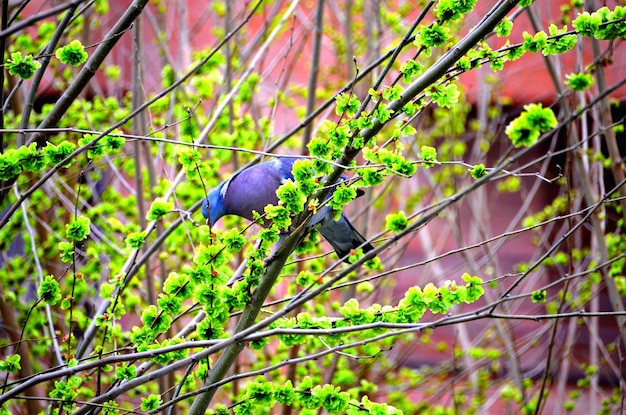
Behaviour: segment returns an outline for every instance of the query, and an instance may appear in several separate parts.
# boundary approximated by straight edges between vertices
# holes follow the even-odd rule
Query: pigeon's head
[[[223,184],[216,188],[211,191],[205,199],[202,205],[202,213],[205,218],[209,219],[209,223],[212,228],[215,224],[220,218],[226,214],[226,213],[223,201]]]

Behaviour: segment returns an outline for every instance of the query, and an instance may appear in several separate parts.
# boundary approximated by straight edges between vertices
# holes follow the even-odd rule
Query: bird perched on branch
[[[258,164],[242,171],[226,180],[209,193],[202,206],[202,212],[212,227],[224,215],[236,215],[250,220],[254,220],[252,211],[263,213],[266,205],[278,205],[279,201],[275,191],[289,180],[295,180],[291,169],[298,157],[277,157],[271,160]],[[317,210],[307,226],[314,226],[319,224],[318,230],[335,250],[338,256],[348,262],[347,257],[352,249],[362,248],[364,253],[374,249],[354,227],[344,213],[336,221],[330,207],[326,205]],[[343,174],[338,182],[349,179]]]

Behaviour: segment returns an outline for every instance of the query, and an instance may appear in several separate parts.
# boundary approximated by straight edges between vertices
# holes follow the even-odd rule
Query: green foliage
[[[82,216],[77,216],[73,221],[66,225],[66,238],[71,241],[79,242],[85,239],[90,233],[90,221],[88,217]]]
[[[362,184],[367,187],[376,186],[384,181],[384,176],[383,172],[379,169],[369,168],[371,169],[363,169],[360,171]]]
[[[436,84],[438,85],[431,85],[426,91],[426,95],[430,97],[440,106],[445,108],[449,108],[458,103],[460,92],[455,84],[442,85]]]
[[[534,144],[542,133],[549,131],[557,126],[557,121],[555,116],[551,109],[547,108],[543,108],[542,104],[530,104],[525,106],[522,114],[511,122],[507,127],[505,132],[509,138],[513,143],[515,147],[530,146]]]
[[[102,411],[102,415],[118,415],[120,414],[120,410],[118,408],[118,404],[114,401],[109,401],[104,404]]]
[[[67,64],[73,66],[79,66],[86,62],[88,55],[84,47],[80,41],[76,39],[74,39],[67,45],[56,50],[55,55],[62,63]]]
[[[336,188],[329,203],[332,208],[337,211],[341,211],[344,206],[354,199],[357,195],[356,191],[354,187],[349,187],[342,183],[338,186]]]
[[[513,21],[508,19],[504,19],[503,21],[499,23],[495,30],[496,35],[500,37],[506,37],[510,36],[512,28],[513,28]]]
[[[61,409],[70,411],[74,408],[76,399],[78,395],[79,388],[82,383],[82,379],[77,376],[71,376],[68,380],[62,381],[55,381],[54,385],[55,385],[54,389],[49,393],[50,397],[58,399]]]
[[[185,149],[180,152],[178,159],[179,162],[182,166],[188,179],[193,180],[197,175],[202,156],[196,149],[190,148],[192,149]]]
[[[277,189],[276,194],[278,198],[281,203],[287,210],[296,214],[300,213],[304,210],[304,206],[307,199],[305,195],[299,190],[297,185],[292,181],[290,180],[283,184]]]
[[[69,242],[61,241],[63,242],[59,242],[58,247],[60,253],[59,255],[62,261],[68,263],[73,261],[74,255],[74,244],[73,244]]]
[[[546,291],[544,290],[535,290],[537,291],[533,291],[531,298],[533,303],[540,303],[545,302],[547,298]]]
[[[274,402],[274,388],[272,383],[268,382],[263,378],[257,378],[256,381],[250,384],[247,389],[247,396],[253,404],[262,406],[267,407],[271,407]]]
[[[151,221],[163,219],[162,218],[173,210],[173,203],[168,202],[157,197],[152,203],[150,209],[147,214],[146,218]]]
[[[60,163],[71,155],[74,151],[76,147],[74,143],[68,141],[64,141],[56,145],[48,141],[46,148],[45,146],[42,151],[49,163],[55,165]],[[62,167],[68,168],[75,160],[71,159],[64,163]]]
[[[547,34],[542,31],[537,32],[534,36],[525,31],[523,34],[524,41],[523,45],[524,49],[532,53],[536,53],[543,50],[547,44]]]
[[[2,154],[0,154],[0,180],[10,180],[17,176],[20,172],[20,166],[19,161],[16,150],[12,150]]]
[[[436,22],[429,27],[426,27],[421,30],[420,35],[419,41],[419,45],[427,48],[440,46],[444,44],[448,40],[450,36],[448,27],[441,26]]]
[[[151,305],[142,312],[141,319],[145,326],[152,330],[156,333],[161,333],[166,331],[169,329],[171,322],[171,317],[168,315],[158,311],[155,305]]]
[[[571,24],[579,34],[586,37],[592,37],[601,40],[613,40],[619,38],[624,38],[626,35],[626,7],[622,6],[616,6],[613,10],[603,7],[591,13],[587,11],[580,13],[576,19]]]
[[[473,178],[477,180],[483,177],[488,173],[483,164],[478,164],[473,167],[473,168],[469,170],[472,177]]]
[[[435,148],[434,147],[426,146],[422,146],[421,149],[422,166],[426,168],[430,168],[434,166],[437,161],[437,152]]]
[[[568,74],[566,76],[565,84],[570,88],[575,91],[581,92],[586,90],[593,86],[594,82],[594,77],[590,74],[582,73]]]
[[[190,279],[186,274],[179,274],[175,272],[171,272],[168,276],[163,285],[163,289],[164,293],[174,295],[179,297],[182,299],[187,299],[191,297],[192,290],[190,284],[189,285]],[[201,279],[195,276],[196,281],[201,282],[207,281],[203,278]],[[197,267],[195,273],[201,268]],[[190,273],[193,274],[194,270]]]
[[[371,150],[366,148],[363,153],[365,158],[373,163],[379,164],[380,163],[384,164],[390,171],[402,176],[409,177],[415,173],[417,169],[415,165],[400,154],[400,151],[392,151],[384,149],[377,149]]]
[[[105,149],[107,153],[111,154],[111,155],[119,153],[125,144],[125,138],[120,136],[106,135],[103,140],[103,144]]]
[[[515,193],[520,191],[521,185],[521,181],[520,177],[512,176],[498,182],[497,185],[497,191],[504,193]]]
[[[348,118],[354,116],[360,105],[358,98],[354,95],[345,93],[341,93],[336,98],[336,114],[341,116],[345,114]]]
[[[162,403],[162,398],[158,395],[152,394],[147,397],[141,399],[141,404],[140,406],[141,410],[145,411],[149,411],[154,410]]]
[[[405,229],[408,225],[408,220],[403,212],[398,212],[387,215],[385,220],[386,222],[386,229],[393,232],[399,232]]]
[[[21,369],[20,361],[22,357],[18,354],[7,356],[5,360],[0,360],[0,370],[9,373],[15,373]]]
[[[74,145],[68,142],[64,142],[59,147],[50,144],[41,151],[38,148],[36,143],[32,143],[27,146],[22,146],[16,149],[9,149],[4,153],[0,155],[0,179],[5,180],[10,180],[16,177],[22,172],[30,172],[34,173],[39,172],[45,168],[48,163],[56,164],[71,154],[75,147]],[[62,167],[67,167],[72,163],[69,162]]]
[[[102,144],[98,142],[92,143],[96,140],[97,136],[92,134],[87,134],[78,141],[79,146],[87,146],[87,156],[91,159],[95,159],[104,155],[105,153],[105,148]]]
[[[404,63],[400,71],[403,76],[403,81],[406,83],[410,83],[414,77],[420,75],[423,71],[423,65],[418,62],[414,60],[410,60]]]
[[[55,305],[60,301],[62,296],[60,286],[56,279],[51,275],[47,275],[39,286],[38,294],[42,301],[50,305]]]
[[[476,3],[476,0],[440,0],[437,6],[437,18],[443,22],[447,20],[455,20],[459,19],[471,11]]]
[[[132,249],[140,249],[145,243],[146,238],[147,236],[145,232],[133,232],[128,235],[128,236],[125,241],[126,242],[126,246]]]
[[[17,150],[17,155],[21,169],[26,172],[33,172],[33,173],[41,171],[46,165],[45,156],[39,152],[35,143],[31,143],[30,145],[26,146],[19,147]]]
[[[137,375],[136,367],[134,365],[130,365],[122,364],[116,368],[116,375],[119,379],[128,380],[135,378]]]
[[[224,242],[226,246],[229,250],[238,252],[242,250],[245,246],[246,242],[246,238],[242,235],[235,229],[231,229],[224,237]],[[276,224],[276,216],[272,216],[268,214],[268,219],[273,220]],[[281,207],[273,207],[276,209],[285,210]]]
[[[10,59],[6,62],[6,67],[9,72],[9,74],[20,77],[22,79],[29,79],[33,77],[37,69],[41,67],[41,65],[39,62],[35,61],[32,55],[27,55],[24,57],[22,57],[22,53],[18,51],[11,54]]]
[[[344,412],[349,403],[350,395],[346,392],[341,392],[340,387],[334,387],[333,385],[325,384],[317,392],[321,401],[323,407],[329,414],[333,414],[340,413]]]
[[[549,27],[550,38],[549,38],[545,47],[542,52],[545,55],[555,55],[564,53],[572,49],[577,44],[577,36],[573,34],[567,34],[567,25],[560,29],[558,29],[556,25],[552,24]]]

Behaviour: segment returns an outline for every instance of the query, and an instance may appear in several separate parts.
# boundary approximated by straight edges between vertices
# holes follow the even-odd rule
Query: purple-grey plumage
[[[205,218],[209,218],[209,223],[213,226],[222,216],[230,214],[253,220],[252,210],[262,214],[265,207],[270,204],[278,205],[276,190],[289,179],[293,180],[291,169],[296,158],[275,158],[269,161],[261,163],[242,171],[223,182],[216,188],[211,191],[202,206],[202,212]]]
[[[253,220],[252,210],[263,214],[265,206],[271,204],[278,205],[276,190],[288,180],[293,180],[292,168],[297,157],[278,157],[269,161],[261,163],[242,171],[228,179],[211,191],[202,206],[202,212],[212,226],[223,216],[231,214]],[[354,227],[343,212],[338,220],[334,220],[333,213],[329,207],[325,206],[318,210],[309,223],[310,227],[319,224],[319,231],[335,250],[340,258],[346,257],[352,249],[361,247],[365,253],[374,248]],[[342,176],[342,180],[346,180],[347,176]]]

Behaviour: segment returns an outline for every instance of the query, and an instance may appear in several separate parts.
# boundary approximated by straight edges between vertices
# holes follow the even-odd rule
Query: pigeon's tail
[[[348,256],[353,249],[361,248],[365,254],[375,248],[370,243],[366,243],[366,238],[357,231],[343,212],[341,216],[336,222],[332,217],[332,213],[329,213],[320,223],[319,231],[334,249],[339,257],[343,258],[344,262],[349,263]]]

